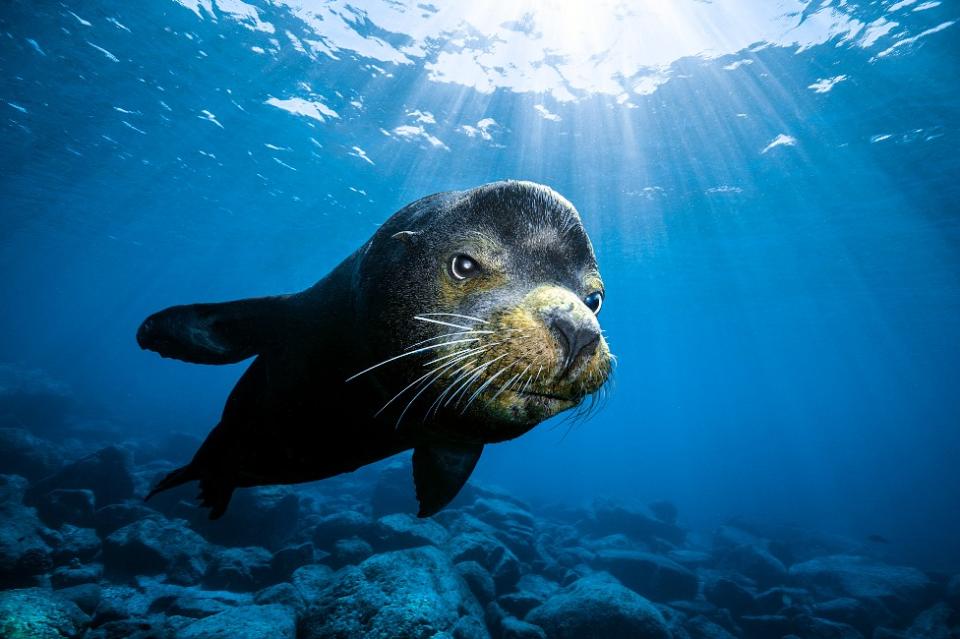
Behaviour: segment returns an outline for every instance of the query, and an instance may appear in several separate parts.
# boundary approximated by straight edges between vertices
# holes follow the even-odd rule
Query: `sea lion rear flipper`
[[[268,346],[275,335],[282,335],[290,319],[288,296],[273,296],[228,302],[174,306],[154,314],[147,318],[138,329],[137,340],[141,348],[155,351],[162,356],[199,364],[226,364],[235,363],[261,353]]]
[[[413,456],[413,471],[417,498],[420,506],[418,516],[422,518],[432,516],[448,504],[459,492],[476,466],[483,449],[483,444],[444,443],[440,444],[419,445],[415,448]]]

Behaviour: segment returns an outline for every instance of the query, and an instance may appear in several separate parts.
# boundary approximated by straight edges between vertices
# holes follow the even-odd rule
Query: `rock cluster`
[[[646,507],[602,500],[584,509],[533,508],[506,493],[471,483],[450,508],[425,521],[411,515],[410,468],[402,461],[312,485],[240,490],[225,518],[211,523],[193,503],[190,487],[145,504],[141,498],[150,482],[172,466],[154,448],[135,443],[108,446],[92,451],[64,450],[34,433],[0,428],[0,451],[0,579],[0,638],[359,639],[363,638],[502,639],[556,638],[715,639],[732,638],[899,639],[960,637],[960,576],[937,575],[880,561],[855,542],[790,531],[790,535],[735,521],[706,536],[682,529],[674,506],[662,502]]]

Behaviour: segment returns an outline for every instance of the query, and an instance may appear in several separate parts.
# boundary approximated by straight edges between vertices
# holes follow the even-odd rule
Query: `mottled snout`
[[[588,359],[595,353],[599,343],[601,335],[598,323],[592,314],[577,313],[567,308],[554,308],[549,311],[546,321],[561,347],[563,353],[558,377],[563,378],[569,375],[579,363]]]

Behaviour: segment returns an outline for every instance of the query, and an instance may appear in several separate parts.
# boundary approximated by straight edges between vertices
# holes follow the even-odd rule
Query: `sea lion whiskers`
[[[492,359],[477,367],[469,377],[465,381],[461,383],[460,387],[452,393],[448,399],[444,402],[444,406],[448,405],[450,401],[456,400],[453,406],[457,406],[468,388],[482,373],[488,367],[508,355],[508,353],[504,353]]]
[[[459,360],[452,361],[432,369],[412,382],[395,395],[382,407],[374,414],[374,417],[378,417],[387,407],[408,390],[419,384],[432,375],[440,373],[442,374],[443,369],[453,365]]]
[[[428,388],[441,376],[444,369],[451,366],[455,365],[456,361],[440,366],[440,371],[435,371],[437,374],[426,383],[423,386],[408,402],[398,417],[394,428],[398,429],[403,418],[409,409],[416,400]]]
[[[419,321],[427,322],[450,327],[463,329],[464,330],[469,330],[473,327],[452,323],[418,315],[413,318]]]
[[[405,350],[408,350],[422,344],[442,339],[448,337],[465,335],[470,334],[480,335],[481,334],[491,334],[495,332],[491,330],[462,330],[460,331],[455,331],[443,334],[422,340],[408,346]]]
[[[517,373],[501,386],[498,390],[487,402],[492,402],[510,386],[522,373]]]
[[[492,343],[463,350],[442,356],[425,363],[424,366],[428,366],[465,352],[481,352],[502,343],[503,342],[494,342]]]
[[[445,316],[461,318],[486,324],[488,321],[483,319],[472,316],[456,313],[433,312],[429,313],[419,313],[420,316],[428,317],[433,316]]]
[[[470,339],[456,340],[449,342],[427,346],[414,350],[402,353],[365,369],[347,378],[344,382],[349,382],[364,374],[380,367],[384,365],[408,356],[434,349],[441,348],[453,344],[481,341],[481,338],[468,338]]]
[[[451,380],[426,411],[423,421],[425,422],[430,417],[430,413],[439,411],[440,403],[461,379],[472,372],[470,368],[476,360],[472,360],[467,362],[456,370],[451,375]]]
[[[461,412],[461,414],[465,414],[470,405],[497,377],[511,369],[515,362],[512,362],[510,365],[502,367],[495,373],[492,375],[476,389],[467,402]]]

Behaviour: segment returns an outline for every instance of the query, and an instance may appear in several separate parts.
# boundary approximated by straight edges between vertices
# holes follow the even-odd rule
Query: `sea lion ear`
[[[436,444],[420,445],[416,447],[413,456],[413,471],[417,497],[420,508],[417,516],[422,518],[434,515],[447,505],[459,492],[476,466],[483,449],[483,444],[444,444]]]
[[[270,346],[274,335],[283,335],[289,322],[288,304],[289,296],[275,296],[220,303],[175,306],[151,315],[139,326],[136,339],[141,348],[154,351],[165,357],[200,364],[227,364],[239,362],[262,352]]]
[[[406,244],[411,244],[415,243],[420,233],[419,231],[412,231],[406,230],[395,233],[391,236],[393,239],[397,239],[401,241]]]

